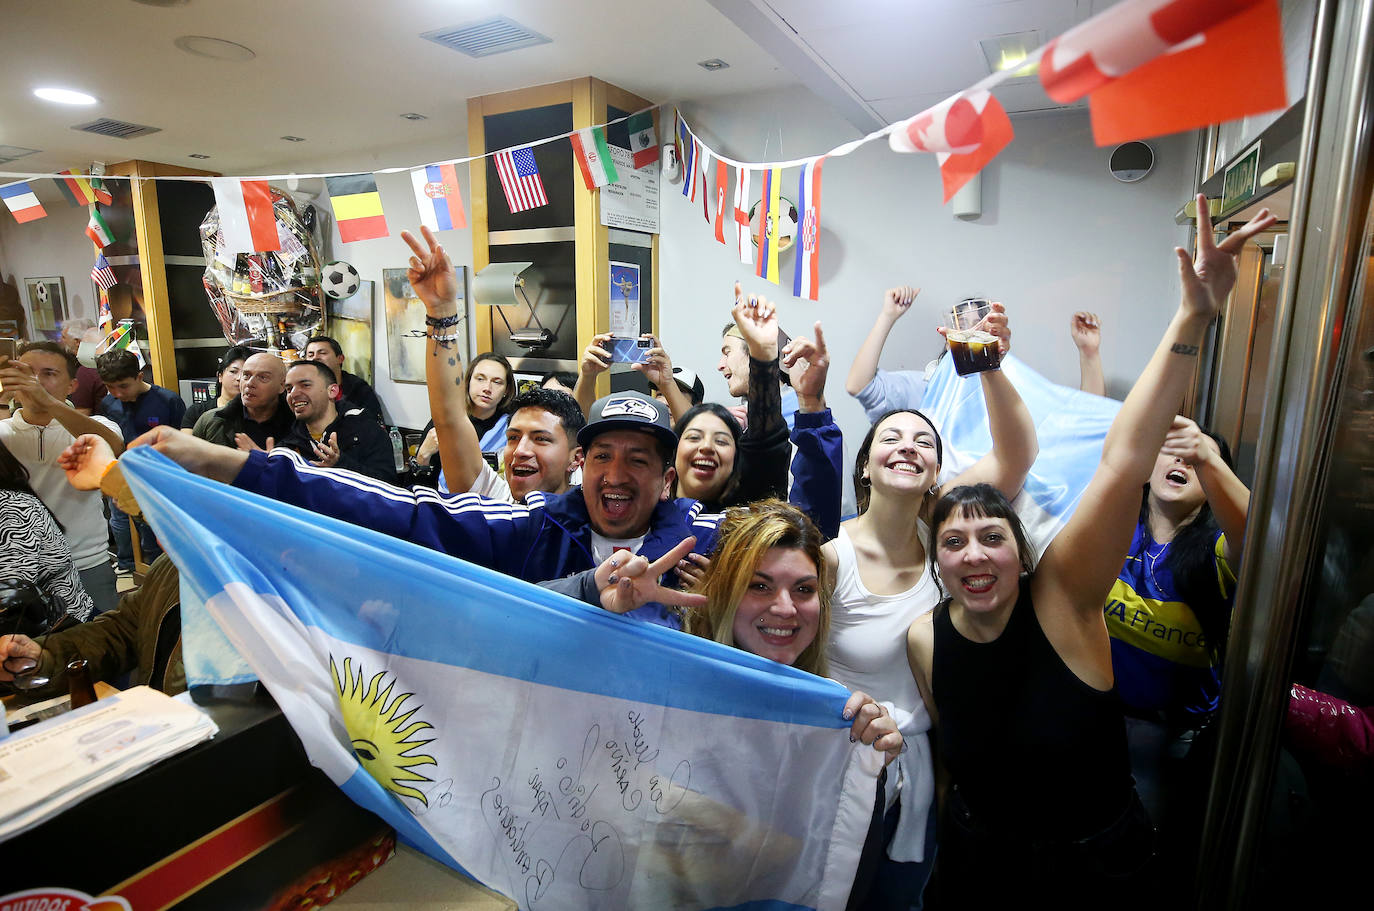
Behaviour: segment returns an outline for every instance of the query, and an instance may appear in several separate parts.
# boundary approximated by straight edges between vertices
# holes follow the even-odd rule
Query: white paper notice
[[[620,179],[618,183],[605,185],[600,189],[601,223],[606,226],[657,234],[659,230],[659,166],[657,162],[638,170],[634,169],[631,152],[611,144],[610,152]]]

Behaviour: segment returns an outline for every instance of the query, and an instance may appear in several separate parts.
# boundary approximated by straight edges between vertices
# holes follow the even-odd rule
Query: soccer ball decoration
[[[37,301],[40,305],[47,306],[50,300],[50,292],[47,284],[41,282],[36,285],[35,294]]]
[[[795,204],[784,196],[780,198],[780,210],[776,216],[778,223],[778,249],[780,253],[789,249],[798,239],[799,216]],[[757,246],[762,229],[760,224],[761,218],[762,200],[751,205],[750,214],[750,229],[753,242]]]
[[[330,298],[343,299],[350,297],[357,292],[360,286],[360,276],[351,264],[340,261],[335,261],[327,264],[323,271],[322,286],[325,292]]]

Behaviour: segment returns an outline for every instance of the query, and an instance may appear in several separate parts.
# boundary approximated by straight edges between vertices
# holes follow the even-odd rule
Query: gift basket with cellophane
[[[270,192],[281,250],[248,253],[227,251],[217,206],[211,209],[199,227],[207,267],[202,278],[206,292],[227,341],[262,348],[302,349],[306,340],[320,329],[323,315],[319,257],[313,235],[292,198],[273,186]]]

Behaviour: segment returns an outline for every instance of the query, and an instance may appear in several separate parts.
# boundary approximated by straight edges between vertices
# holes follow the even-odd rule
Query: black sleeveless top
[[[972,816],[991,829],[1005,834],[1075,839],[1095,833],[1117,819],[1127,808],[1133,786],[1123,717],[1115,689],[1102,693],[1082,681],[1067,667],[1044,635],[1032,605],[1028,577],[1022,579],[1019,597],[1001,637],[987,644],[968,640],[953,627],[947,599],[935,609],[932,685],[939,721],[937,747]]]

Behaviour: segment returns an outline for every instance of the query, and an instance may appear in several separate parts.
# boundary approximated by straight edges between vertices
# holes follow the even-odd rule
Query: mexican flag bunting
[[[627,123],[627,129],[629,133],[630,149],[633,155],[633,164],[635,169],[640,169],[658,160],[657,144],[653,121],[652,112],[646,111],[629,116]]]
[[[570,138],[573,150],[586,187],[590,190],[619,181],[619,176],[606,141],[604,129],[599,126],[588,129],[577,130]]]
[[[92,206],[90,212],[90,217],[85,232],[95,245],[102,249],[114,243],[115,237],[112,230],[96,208]]]
[[[751,171],[744,167],[737,167],[734,198],[733,221],[737,247],[741,263],[753,264],[753,242],[750,230],[749,210]]]
[[[779,284],[779,272],[778,255],[781,171],[777,168],[762,171],[763,177],[759,216],[759,233],[758,237],[759,255],[756,265],[756,275],[775,284]]]
[[[805,165],[800,176],[797,203],[800,220],[800,247],[795,257],[794,286],[793,293],[795,297],[817,300],[819,283],[819,248],[821,179],[824,156]]]

